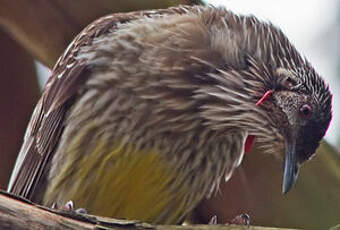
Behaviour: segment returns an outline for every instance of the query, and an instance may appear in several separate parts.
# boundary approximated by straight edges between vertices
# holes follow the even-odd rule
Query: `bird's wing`
[[[86,60],[75,59],[80,48],[92,43],[93,39],[102,35],[113,32],[118,28],[119,24],[126,23],[144,17],[151,17],[160,15],[181,14],[185,13],[190,9],[184,6],[160,10],[155,10],[113,14],[99,19],[88,26],[75,38],[59,59],[53,70],[51,75],[46,84],[44,90],[31,118],[24,138],[24,142],[19,153],[7,190],[15,194],[31,199],[35,189],[44,172],[47,164],[51,159],[56,148],[63,129],[65,115],[78,91],[88,78],[91,72],[91,66],[87,65]]]

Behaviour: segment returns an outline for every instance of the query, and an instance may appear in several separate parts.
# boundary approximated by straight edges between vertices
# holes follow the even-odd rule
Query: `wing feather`
[[[18,156],[8,187],[8,191],[32,200],[34,192],[48,169],[48,163],[53,156],[54,151],[57,146],[64,124],[65,116],[75,96],[91,74],[91,67],[87,65],[86,60],[75,59],[80,48],[91,44],[94,38],[116,31],[120,24],[122,24],[144,17],[150,17],[174,14],[182,14],[187,12],[189,8],[185,6],[180,6],[167,9],[134,12],[109,15],[99,19],[88,26],[76,37],[56,63],[51,75],[46,84],[41,98],[38,103],[32,116],[25,135],[24,142]]]

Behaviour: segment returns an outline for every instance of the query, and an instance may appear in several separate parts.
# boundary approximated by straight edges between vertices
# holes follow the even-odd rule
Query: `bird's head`
[[[300,165],[311,157],[315,152],[322,138],[326,132],[331,119],[331,99],[332,97],[328,88],[323,81],[309,64],[305,61],[304,68],[299,68],[292,70],[281,68],[277,68],[275,73],[276,77],[276,83],[273,89],[267,92],[261,103],[267,101],[266,105],[263,103],[264,109],[271,115],[273,123],[282,138],[281,144],[284,150],[283,180],[282,189],[283,193],[288,192],[296,180]]]
[[[332,115],[331,106],[332,96],[327,85],[305,59],[298,68],[280,67],[269,69],[263,63],[250,60],[247,69],[242,71],[223,71],[219,74],[210,75],[222,84],[225,78],[236,80],[223,83],[230,86],[214,88],[209,93],[218,99],[217,105],[209,105],[205,107],[205,115],[211,119],[208,123],[215,129],[227,130],[227,134],[234,129],[240,128],[248,131],[248,135],[254,137],[260,148],[267,152],[272,153],[283,160],[283,173],[282,192],[287,193],[292,187],[297,177],[300,165],[312,157],[315,153],[322,138],[325,134],[330,123]],[[235,76],[244,80],[237,82]],[[249,147],[246,140],[245,149]]]
[[[283,159],[283,183],[282,190],[284,194],[289,191],[296,179],[300,165],[311,157],[315,152],[330,123],[331,117],[331,103],[332,97],[328,87],[320,76],[306,59],[302,57],[281,30],[269,23],[263,22],[252,16],[231,16],[227,15],[220,18],[223,23],[218,24],[219,33],[212,33],[212,44],[224,59],[224,66],[216,73],[208,75],[214,80],[215,86],[203,90],[216,99],[213,105],[204,106],[204,114],[209,124],[216,129],[221,129],[226,133],[238,128],[246,130],[249,136],[254,136],[258,146],[263,148],[267,152],[271,152]]]

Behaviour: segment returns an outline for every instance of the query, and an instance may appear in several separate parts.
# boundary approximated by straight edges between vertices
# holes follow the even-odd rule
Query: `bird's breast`
[[[66,203],[69,200],[73,200],[77,208],[83,207],[91,214],[113,217],[117,218],[136,219],[152,223],[157,223],[170,224],[179,223],[183,218],[189,207],[198,202],[198,198],[195,197],[193,190],[184,183],[174,183],[185,180],[184,176],[181,172],[177,171],[167,162],[162,158],[163,154],[154,149],[135,150],[132,145],[127,145],[123,147],[117,142],[108,149],[107,144],[103,141],[98,141],[96,146],[92,147],[91,152],[73,160],[72,163],[64,165],[60,168],[60,172],[49,179],[49,185],[44,197],[45,204],[49,205],[54,202]],[[77,155],[71,150],[65,154],[71,157]]]

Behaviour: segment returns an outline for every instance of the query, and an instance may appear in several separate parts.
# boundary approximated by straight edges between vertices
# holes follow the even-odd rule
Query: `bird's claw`
[[[66,202],[64,206],[63,205],[63,210],[70,211],[74,211],[74,204],[72,200],[68,200],[70,201]]]
[[[87,210],[84,208],[79,208],[75,210],[73,201],[71,200],[67,202],[66,201],[65,205],[60,208],[61,207],[57,204],[59,203],[54,202],[51,207],[53,209],[62,210],[66,211],[73,212],[73,211],[80,214],[87,214]]]
[[[248,214],[244,213],[242,214],[241,214],[232,219],[228,224],[243,225],[249,226],[250,224],[250,216]],[[212,216],[208,223],[210,225],[216,225],[217,223],[217,216],[215,215],[213,216]]]
[[[216,225],[217,223],[217,216],[215,215],[213,216],[212,216],[208,223],[210,225]]]
[[[241,225],[245,225],[249,226],[250,224],[250,216],[248,214],[244,213],[242,214],[241,214],[237,216],[229,222],[232,224]]]

